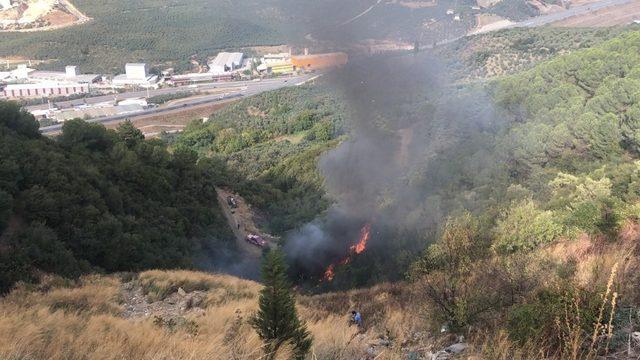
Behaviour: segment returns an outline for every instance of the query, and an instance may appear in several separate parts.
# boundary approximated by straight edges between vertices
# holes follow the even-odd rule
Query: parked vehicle
[[[227,202],[229,206],[233,209],[237,208],[238,206],[236,199],[232,196],[228,196],[227,198]]]
[[[267,243],[261,236],[253,234],[248,234],[245,240],[249,243],[260,247],[264,247],[268,244]]]

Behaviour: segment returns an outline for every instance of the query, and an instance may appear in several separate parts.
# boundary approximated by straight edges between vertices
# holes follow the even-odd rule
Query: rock
[[[458,344],[454,344],[444,349],[444,351],[445,351],[452,354],[457,354],[463,352],[468,346],[468,344],[464,343],[456,343]]]
[[[450,359],[451,355],[451,354],[443,350],[431,355],[430,360],[445,360]]]
[[[205,296],[202,294],[195,294],[190,298],[189,303],[189,308],[203,307],[202,306],[205,301]]]
[[[186,296],[186,293],[180,286],[177,291],[177,293],[181,296]]]
[[[380,338],[378,341],[378,346],[382,346],[389,347],[391,343],[388,339],[386,339]]]

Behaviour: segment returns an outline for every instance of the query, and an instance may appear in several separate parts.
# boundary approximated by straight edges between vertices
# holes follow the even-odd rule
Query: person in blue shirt
[[[358,326],[360,329],[362,326],[362,318],[360,313],[354,310],[351,312],[352,316],[352,322]]]

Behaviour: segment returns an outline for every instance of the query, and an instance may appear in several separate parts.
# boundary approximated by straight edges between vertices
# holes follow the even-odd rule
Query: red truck
[[[268,244],[267,243],[261,236],[253,234],[248,234],[245,239],[248,243],[261,247],[264,247]]]

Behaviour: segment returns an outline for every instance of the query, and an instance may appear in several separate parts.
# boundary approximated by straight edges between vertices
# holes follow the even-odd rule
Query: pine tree
[[[249,321],[265,344],[266,359],[274,359],[280,347],[285,344],[290,344],[294,352],[295,359],[304,359],[312,344],[312,339],[304,324],[299,320],[295,306],[295,300],[291,290],[291,286],[287,278],[287,270],[282,253],[277,250],[271,250],[265,256],[262,267],[262,274],[264,287],[261,291],[259,301],[259,312]]]

